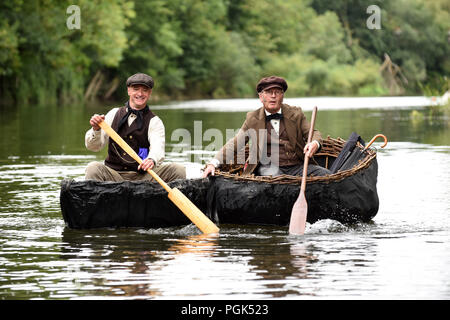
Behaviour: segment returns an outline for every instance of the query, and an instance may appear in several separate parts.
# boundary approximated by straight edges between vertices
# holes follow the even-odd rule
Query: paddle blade
[[[180,191],[176,187],[170,190],[168,195],[169,199],[205,234],[214,233],[219,233],[219,228],[205,215]]]
[[[301,192],[299,196],[294,204],[292,209],[290,222],[289,227],[289,234],[303,235],[306,227],[306,221],[308,208],[304,192]]]

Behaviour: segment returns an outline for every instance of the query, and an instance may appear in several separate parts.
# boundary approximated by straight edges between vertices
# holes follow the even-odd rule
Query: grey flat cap
[[[261,91],[276,87],[282,89],[284,93],[287,90],[288,86],[286,81],[284,78],[276,76],[272,76],[263,78],[258,82],[257,87],[257,92],[260,93]]]
[[[138,73],[129,77],[126,82],[127,87],[133,85],[139,84],[144,85],[150,88],[153,88],[154,84],[154,81],[152,77],[146,74],[142,73]]]

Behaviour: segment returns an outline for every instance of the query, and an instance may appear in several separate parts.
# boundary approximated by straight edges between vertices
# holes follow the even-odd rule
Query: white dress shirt
[[[282,119],[271,119],[270,122],[272,126],[278,135],[279,135],[280,121]],[[266,110],[264,110],[267,117],[268,116],[272,113],[270,113]],[[281,109],[276,113],[281,114],[282,114]]]
[[[160,165],[163,161],[165,156],[165,130],[163,122],[158,116],[154,116],[149,122],[148,133],[148,137],[150,145],[148,157],[154,160],[156,166]],[[92,128],[86,132],[85,139],[85,144],[87,149],[96,152],[100,151],[108,142],[109,136],[102,130],[96,131]],[[115,116],[119,108],[114,108],[108,112],[105,117],[105,122],[111,126]],[[137,115],[131,114],[128,118],[128,125],[131,125],[136,118]]]

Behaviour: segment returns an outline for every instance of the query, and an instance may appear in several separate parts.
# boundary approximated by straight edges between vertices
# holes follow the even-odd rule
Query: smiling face
[[[129,98],[131,108],[139,110],[143,108],[147,105],[147,102],[151,95],[152,91],[152,89],[144,85],[135,84],[137,85],[132,85],[127,88],[130,99]]]
[[[266,110],[270,113],[274,113],[278,111],[281,107],[283,100],[284,94],[283,90],[282,90],[278,88],[269,88],[271,89],[261,91],[259,94],[259,97],[265,109]]]

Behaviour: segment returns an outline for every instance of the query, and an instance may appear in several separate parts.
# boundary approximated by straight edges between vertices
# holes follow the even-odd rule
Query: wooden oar
[[[297,199],[292,208],[291,217],[289,227],[289,234],[303,235],[306,227],[307,211],[308,210],[305,196],[305,192],[307,175],[307,170],[309,159],[305,154],[302,179],[300,193]],[[312,115],[310,129],[307,143],[311,142],[314,129],[316,115],[317,111],[317,107],[314,107]]]
[[[176,188],[170,188],[153,170],[149,169],[147,171],[168,193],[168,198],[192,221],[204,234],[219,232],[219,228],[205,215],[181,192]],[[109,125],[103,120],[99,125],[121,148],[140,164],[142,163],[142,159],[138,155]]]

